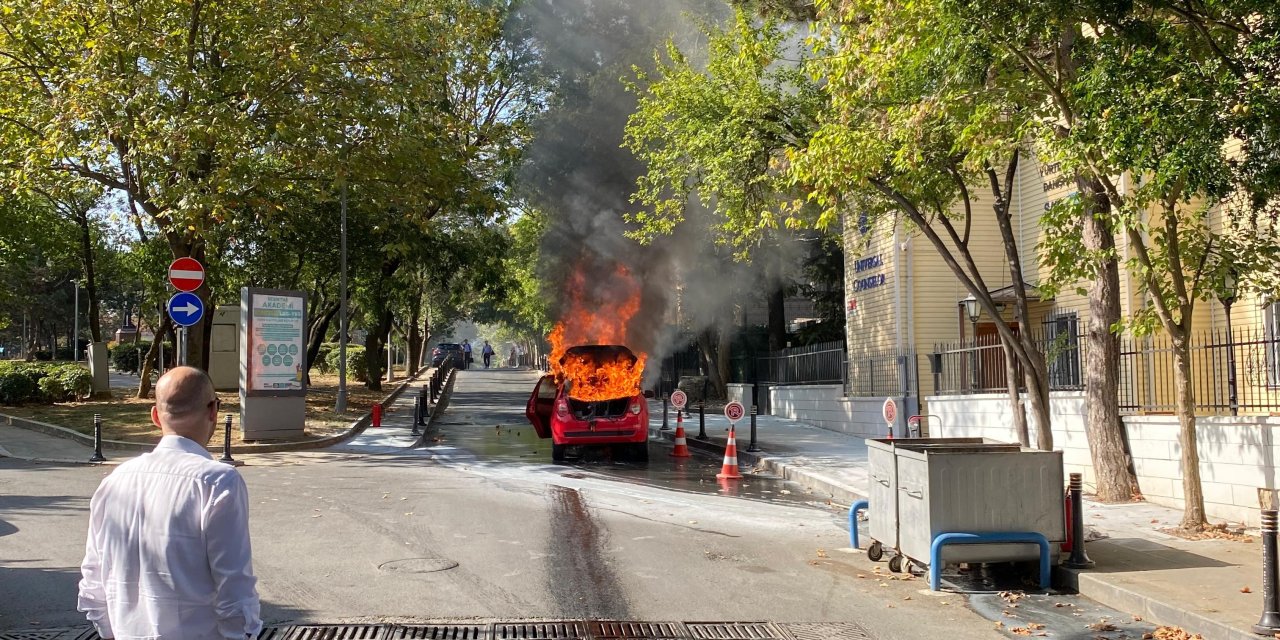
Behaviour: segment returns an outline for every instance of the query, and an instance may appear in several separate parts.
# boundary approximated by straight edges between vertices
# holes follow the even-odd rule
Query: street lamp
[[[970,355],[971,383],[971,387],[975,390],[979,389],[978,372],[977,331],[977,321],[980,315],[981,311],[978,300],[972,294],[961,301],[967,315],[970,320],[972,329],[972,347]]]
[[[339,361],[338,372],[339,376],[338,389],[335,406],[335,412],[341,414],[346,412],[347,406],[347,348],[348,322],[347,299],[348,292],[347,259],[347,178],[345,170],[341,186],[340,207],[340,286]]]
[[[1224,274],[1223,289],[1219,298],[1224,308],[1226,320],[1227,343],[1228,391],[1230,411],[1232,416],[1238,416],[1238,395],[1234,347],[1234,337],[1232,329],[1231,307],[1236,298],[1238,285],[1234,269],[1230,269]]]

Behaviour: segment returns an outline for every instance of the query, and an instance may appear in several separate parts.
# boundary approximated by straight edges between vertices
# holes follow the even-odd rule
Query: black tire
[[[867,549],[867,556],[871,561],[876,562],[880,561],[883,557],[883,547],[881,543],[875,540]]]
[[[649,460],[649,452],[647,442],[631,444],[630,447],[630,457],[634,462],[647,464]]]
[[[899,554],[895,554],[888,562],[888,567],[891,572],[896,573],[901,573],[903,570],[903,556]]]
[[[565,460],[566,456],[567,445],[552,443],[552,458],[553,462],[562,462]]]

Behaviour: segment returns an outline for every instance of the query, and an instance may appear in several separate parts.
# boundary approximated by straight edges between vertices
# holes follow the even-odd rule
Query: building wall
[[[1197,421],[1197,440],[1206,511],[1210,517],[1257,526],[1259,519],[1257,487],[1277,487],[1277,460],[1280,456],[1280,418],[1256,417],[1199,417]],[[1177,418],[1170,416],[1125,416],[1124,421],[1141,490],[1148,501],[1176,508],[1184,507]],[[1002,441],[1016,442],[1007,399],[997,394],[929,397],[930,412],[938,416],[931,426],[941,437],[986,437]],[[1084,397],[1078,393],[1054,392],[1051,401],[1055,448],[1063,451],[1066,472],[1083,472],[1086,486],[1096,484],[1084,431]]]
[[[772,387],[770,391],[773,415],[794,420],[833,431],[861,437],[885,437],[887,428],[881,413],[886,396],[872,397],[845,397],[841,385],[793,385]],[[903,429],[906,417],[916,414],[917,410],[912,399],[904,407],[903,398],[897,398],[900,407],[895,432],[899,438],[906,433]]]

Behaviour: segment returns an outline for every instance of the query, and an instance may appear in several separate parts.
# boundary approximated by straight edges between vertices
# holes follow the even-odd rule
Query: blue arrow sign
[[[188,292],[179,292],[168,301],[167,310],[174,323],[183,327],[189,327],[199,322],[204,314],[204,304],[196,294]]]

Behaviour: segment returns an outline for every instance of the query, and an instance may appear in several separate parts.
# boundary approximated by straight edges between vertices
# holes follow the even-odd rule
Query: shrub
[[[41,350],[33,352],[33,356],[36,361],[51,361],[53,357],[49,351]]]
[[[0,404],[16,405],[31,402],[62,402],[88,397],[92,391],[92,378],[87,368],[74,364],[14,363],[0,363]]]
[[[367,370],[364,355],[365,351],[363,346],[349,344],[347,348],[347,379],[363,383],[368,381]],[[335,347],[324,359],[330,371],[337,371],[341,352]]]
[[[151,347],[151,342],[139,342],[135,343],[122,343],[110,348],[109,355],[112,367],[121,372],[134,374],[138,374],[140,369],[139,352],[144,357]]]
[[[329,359],[331,354],[338,350],[340,345],[337,343],[322,343],[312,364],[322,374],[330,374],[336,372],[337,356],[335,356],[331,364]]]

